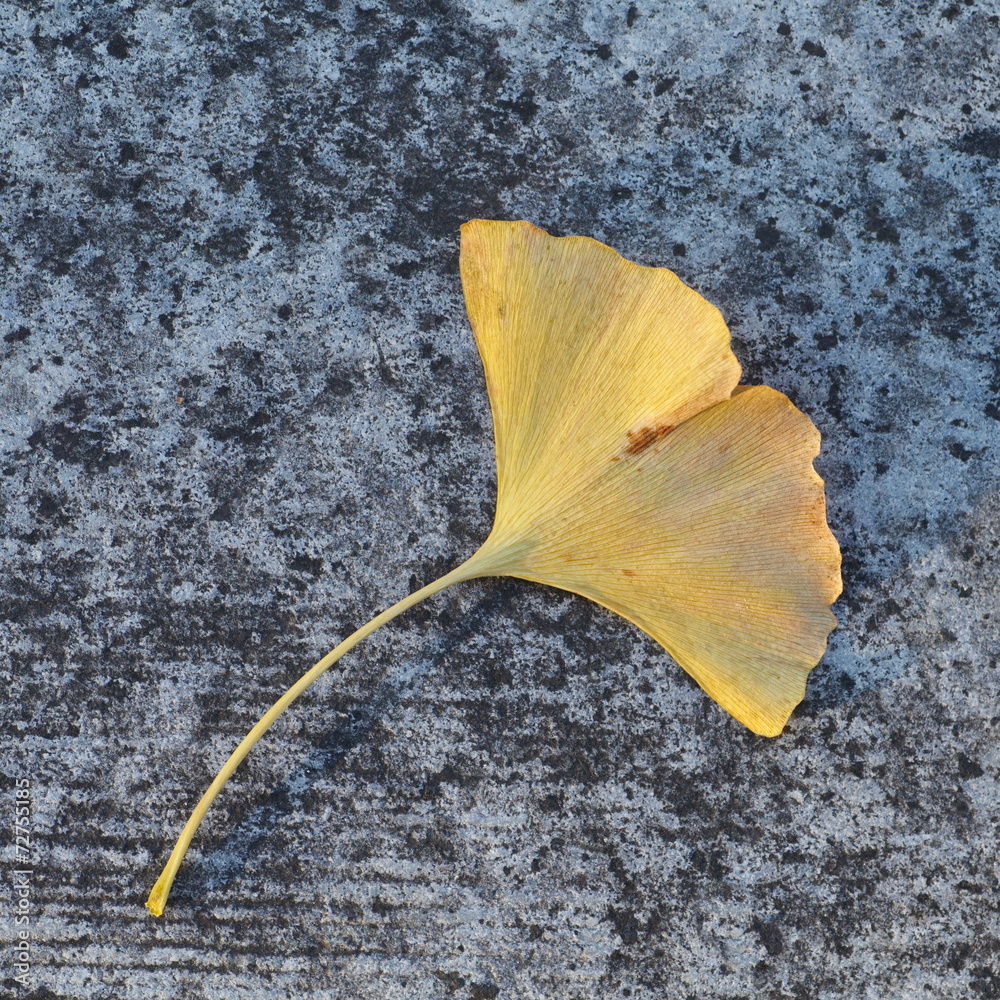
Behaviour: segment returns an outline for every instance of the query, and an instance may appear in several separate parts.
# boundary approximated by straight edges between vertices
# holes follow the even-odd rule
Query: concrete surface
[[[350,1000],[1000,998],[998,867],[1000,311],[1000,7],[982,0],[657,4],[381,0],[148,4],[20,1],[0,9],[2,571],[0,575],[5,829],[2,851],[3,996],[53,1000],[344,998]],[[141,905],[187,812],[232,746],[278,693],[350,629],[471,553],[489,529],[495,483],[488,403],[457,280],[457,226],[470,217],[526,218],[554,232],[592,235],[642,263],[667,265],[722,308],[746,377],[784,390],[822,429],[831,523],[844,549],[846,587],[831,648],[782,738],[757,739],[722,713],[641,632],[584,600],[514,581],[469,584],[436,598],[371,639],[298,703],[241,770],[208,819],[159,922]],[[21,894],[14,815],[30,805],[31,885]],[[30,978],[17,982],[14,943],[28,929]]]

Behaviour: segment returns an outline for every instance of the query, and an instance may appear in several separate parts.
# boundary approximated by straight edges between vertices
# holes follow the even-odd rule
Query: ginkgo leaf
[[[714,699],[755,733],[777,735],[804,694],[807,672],[819,661],[836,620],[827,608],[840,592],[839,549],[826,524],[823,485],[811,464],[819,449],[819,435],[812,423],[781,394],[761,386],[731,395],[741,374],[719,311],[665,269],[639,267],[596,241],[580,237],[554,238],[527,223],[475,221],[463,226],[461,269],[469,314],[486,371],[496,436],[499,489],[495,527],[484,549],[504,573],[582,594],[626,617],[657,639]]]
[[[826,522],[823,483],[811,465],[819,450],[819,431],[784,395],[766,387],[737,388],[740,372],[721,313],[666,269],[641,267],[594,240],[578,237],[554,238],[528,223],[475,220],[462,226],[461,275],[471,322],[484,365],[494,422],[499,490],[494,526],[484,545],[463,564],[387,609],[335,647],[278,700],[234,751],[192,813],[146,905],[159,916],[188,845],[210,805],[238,765],[284,709],[345,653],[382,624],[451,584],[477,577],[510,575],[581,594],[627,618],[656,639],[714,700],[757,734],[777,735],[804,695],[807,672],[820,660],[835,620],[828,607],[840,593],[840,552]]]

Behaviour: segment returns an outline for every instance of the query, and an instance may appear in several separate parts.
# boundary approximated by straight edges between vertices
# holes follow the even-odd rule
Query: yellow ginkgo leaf
[[[480,549],[456,569],[400,601],[344,640],[278,700],[234,751],[193,812],[146,904],[159,916],[183,856],[209,806],[243,758],[290,703],[361,639],[414,604],[456,582],[484,576],[512,575],[584,595],[632,621],[662,644],[712,698],[755,733],[777,735],[804,694],[807,673],[820,659],[835,620],[828,608],[840,592],[840,553],[826,522],[823,483],[810,464],[819,450],[819,432],[784,395],[766,387],[737,388],[740,371],[720,312],[666,269],[640,267],[595,240],[580,237],[554,238],[527,223],[476,220],[462,227],[461,272],[468,310],[483,361],[494,420],[498,471],[497,509],[493,530]]]
[[[657,639],[719,704],[759,735],[778,735],[805,691],[806,674],[820,659],[835,621],[828,607],[840,592],[839,549],[826,524],[823,485],[810,463],[819,451],[819,433],[784,395],[762,386],[731,395],[741,374],[720,312],[666,269],[639,267],[593,239],[552,237],[528,223],[473,221],[463,227],[461,269],[468,310],[485,368],[495,424],[498,470],[496,525],[480,556],[493,570],[585,595],[629,619]]]

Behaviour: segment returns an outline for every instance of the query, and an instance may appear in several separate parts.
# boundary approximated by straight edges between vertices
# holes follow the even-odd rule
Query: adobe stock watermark
[[[15,778],[12,822],[10,827],[14,841],[13,864],[10,873],[14,932],[13,941],[13,980],[26,989],[31,986],[32,976],[31,932],[33,884],[31,783],[28,777]]]

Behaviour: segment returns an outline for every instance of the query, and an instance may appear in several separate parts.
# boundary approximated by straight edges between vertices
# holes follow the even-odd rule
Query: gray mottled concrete
[[[670,4],[291,0],[133,4],[20,0],[0,8],[2,648],[5,831],[13,831],[18,777],[31,780],[30,986],[15,982],[14,833],[0,844],[4,996],[70,1000],[340,998],[351,1000],[1000,998],[998,606],[1000,7],[984,0]],[[724,310],[746,378],[784,391],[821,426],[832,525],[844,548],[846,587],[831,648],[782,738],[757,739],[716,709],[649,639],[595,605],[515,581],[473,583],[437,598],[372,638],[302,700],[246,764],[210,816],[160,922],[141,906],[184,816],[238,737],[297,673],[373,613],[470,554],[489,530],[494,482],[489,406],[457,279],[457,226],[470,217],[526,218],[554,232],[590,234],[642,263],[668,265]]]

